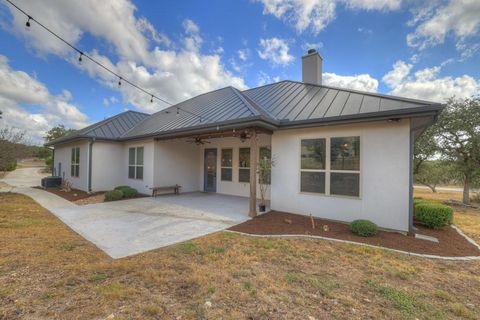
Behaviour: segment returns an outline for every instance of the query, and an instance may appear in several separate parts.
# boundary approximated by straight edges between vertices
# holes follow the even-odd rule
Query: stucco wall
[[[217,188],[217,193],[242,196],[248,197],[250,190],[250,184],[246,183],[238,182],[239,178],[239,148],[246,148],[250,147],[250,141],[241,142],[239,138],[232,137],[228,138],[211,139],[209,144],[202,145],[200,151],[198,160],[199,170],[199,190],[203,190],[204,186],[204,149],[217,149],[217,174],[216,178]],[[221,181],[221,148],[233,148],[232,181]],[[258,147],[266,146],[270,146],[271,142],[270,135],[262,134],[258,136]],[[258,183],[257,184],[257,197],[260,198],[260,193]],[[267,199],[270,199],[270,187],[267,191]]]
[[[181,192],[188,192],[199,191],[199,167],[198,163],[200,148],[194,144],[185,142],[185,140],[176,139],[174,140],[159,141],[155,142],[154,165],[154,181],[156,186],[168,186],[177,184],[182,186]]]
[[[55,151],[54,166],[56,174],[67,180],[71,182],[73,188],[88,191],[88,140],[82,140],[72,143],[55,146]],[[80,150],[80,160],[79,177],[71,177],[71,149],[79,146]],[[59,172],[59,163],[61,163],[61,172]]]
[[[272,151],[276,164],[272,170],[271,208],[275,210],[316,216],[330,219],[350,222],[356,219],[368,219],[385,228],[408,231],[409,203],[409,123],[407,119],[396,123],[381,122],[377,123],[304,129],[277,131],[272,135]],[[361,141],[360,154],[361,158],[360,189],[360,197],[356,198],[300,193],[300,153],[301,139],[332,137],[336,136],[360,136]]]
[[[122,143],[114,142],[108,142],[96,141],[92,147],[92,191],[104,191],[111,190],[117,186],[123,185],[125,181],[127,168],[124,164],[123,158],[124,156],[124,147]]]

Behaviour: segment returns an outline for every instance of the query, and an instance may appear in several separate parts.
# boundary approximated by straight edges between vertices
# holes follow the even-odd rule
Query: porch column
[[[257,214],[256,201],[256,196],[257,166],[257,135],[255,130],[252,130],[250,137],[250,187],[249,216],[254,218]]]

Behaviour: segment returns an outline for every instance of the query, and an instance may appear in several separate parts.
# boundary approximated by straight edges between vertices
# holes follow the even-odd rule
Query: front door
[[[205,149],[204,158],[204,192],[216,192],[216,182],[217,160],[217,149]]]

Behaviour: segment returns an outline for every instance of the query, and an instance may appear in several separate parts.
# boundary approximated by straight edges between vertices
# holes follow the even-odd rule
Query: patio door
[[[217,161],[217,149],[205,149],[204,158],[204,192],[216,192],[216,183]]]

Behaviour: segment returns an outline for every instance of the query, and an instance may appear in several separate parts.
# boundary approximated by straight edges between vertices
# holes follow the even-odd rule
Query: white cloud
[[[112,96],[109,98],[104,98],[102,102],[104,106],[109,106],[110,104],[114,104],[118,102],[118,99],[116,97]]]
[[[400,84],[410,72],[413,66],[412,64],[408,64],[403,61],[399,60],[393,65],[393,69],[386,74],[384,76],[382,79],[385,83],[391,87],[394,87]]]
[[[248,48],[244,48],[237,51],[238,56],[240,60],[244,61],[248,60],[248,59],[250,55],[250,50]]]
[[[257,75],[257,86],[262,86],[270,83],[279,82],[280,80],[280,76],[276,76],[272,77],[262,71],[260,71]]]
[[[243,79],[233,75],[222,62],[219,53],[204,54],[200,51],[203,41],[200,32],[200,28],[194,21],[187,19],[182,22],[185,33],[181,36],[179,44],[175,44],[166,36],[158,32],[146,18],[136,16],[136,9],[130,0],[107,0],[99,2],[95,0],[73,1],[63,1],[47,0],[41,1],[17,1],[18,5],[28,12],[35,13],[35,18],[44,23],[72,43],[78,45],[83,36],[87,33],[99,40],[107,43],[111,48],[108,54],[113,54],[112,59],[95,49],[91,49],[88,53],[113,70],[133,82],[174,103],[208,91],[229,85],[242,89],[247,88]],[[9,27],[13,32],[26,39],[29,46],[42,55],[54,54],[66,59],[78,68],[108,87],[121,92],[125,104],[130,103],[142,111],[155,112],[167,106],[161,102],[150,103],[150,97],[125,84],[118,88],[118,80],[86,59],[80,66],[77,62],[77,54],[33,23],[29,31],[25,31],[25,17],[9,7],[14,19]]]
[[[286,40],[274,37],[269,39],[261,39],[259,44],[261,48],[258,51],[259,56],[261,59],[268,60],[274,64],[279,65],[285,66],[289,64],[294,60],[293,56],[289,54],[289,48],[288,44]]]
[[[442,102],[453,96],[460,98],[469,97],[478,93],[480,89],[480,81],[468,75],[453,77],[450,76],[440,77],[439,74],[443,66],[451,61],[448,60],[438,66],[422,69],[417,71],[412,75],[410,75],[411,65],[407,73],[398,71],[401,67],[406,64],[402,61],[397,61],[394,66],[393,70],[389,72],[383,79],[391,89],[390,94],[433,101]],[[387,77],[388,74],[398,73],[402,76],[394,77]]]
[[[480,1],[476,0],[452,0],[446,4],[438,5],[438,3],[427,2],[427,6],[417,9],[414,13],[414,18],[408,23],[412,26],[417,25],[415,31],[407,35],[407,44],[412,47],[423,49],[435,46],[444,42],[447,35],[451,33],[457,39],[461,41],[478,33],[480,26]]]
[[[368,74],[363,74],[351,76],[344,76],[338,75],[334,73],[322,73],[322,83],[326,85],[342,88],[347,88],[362,91],[373,92],[377,92],[378,88],[378,80],[374,79]]]
[[[77,129],[88,125],[88,117],[83,113],[74,105],[69,102],[72,98],[71,92],[64,90],[60,95],[52,95],[45,85],[25,72],[11,69],[5,56],[0,55],[0,91],[0,103],[3,113],[1,121],[3,125],[8,125],[26,131],[34,143],[38,144],[42,143],[45,132],[53,126],[59,124],[63,124],[68,127]],[[36,111],[31,113],[23,106],[32,105]]]
[[[335,19],[336,11],[336,5],[339,3],[350,9],[375,10],[397,10],[400,6],[401,0],[255,0],[262,3],[264,7],[263,14],[270,14],[292,25],[299,32],[303,32],[309,28],[316,35],[325,28],[329,23]]]
[[[323,43],[321,42],[314,42],[316,43],[310,42],[306,42],[302,44],[302,49],[305,53],[310,49],[316,49],[317,51],[322,48],[323,48]]]

